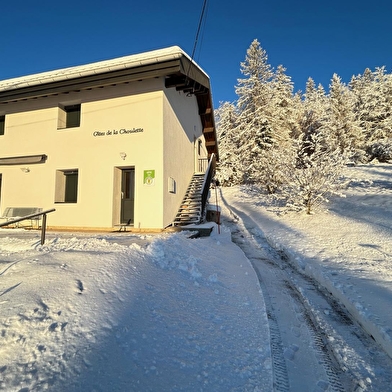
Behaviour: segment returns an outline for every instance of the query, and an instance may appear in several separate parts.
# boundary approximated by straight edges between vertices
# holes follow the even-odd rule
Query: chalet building
[[[139,230],[159,230],[173,224],[196,223],[201,220],[214,161],[219,156],[213,114],[210,81],[205,72],[178,47],[170,47],[165,49],[79,66],[0,81],[0,217],[9,208],[33,207],[56,210],[48,218],[48,227],[55,229],[83,229],[112,230],[127,226]]]

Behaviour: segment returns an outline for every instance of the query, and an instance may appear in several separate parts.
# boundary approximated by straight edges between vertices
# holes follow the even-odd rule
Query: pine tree
[[[225,186],[230,186],[242,183],[242,175],[240,158],[238,154],[238,150],[240,143],[236,130],[237,124],[237,112],[234,104],[229,102],[220,103],[220,107],[215,112],[216,123],[218,140],[219,140],[220,159],[217,168],[217,174],[216,176],[220,183]]]
[[[331,149],[332,143],[325,143],[328,136],[324,135],[320,132],[313,135],[304,142],[304,137],[300,137],[296,140],[293,140],[293,144],[287,154],[288,158],[285,164],[284,186],[281,193],[286,199],[286,207],[298,210],[305,210],[307,214],[312,213],[316,207],[327,201],[330,195],[336,195],[343,196],[341,190],[344,184],[343,183],[341,174],[346,162],[347,158],[339,149]]]
[[[309,78],[307,82],[305,91],[300,120],[298,128],[299,132],[297,139],[302,140],[306,143],[308,140],[312,140],[313,136],[320,133],[323,125],[325,123],[327,116],[326,112],[327,110],[327,99],[324,88],[320,84],[317,88],[312,78]],[[309,145],[306,146],[309,150]]]
[[[271,118],[268,110],[272,95],[271,82],[274,74],[272,68],[269,64],[267,54],[261,47],[258,41],[254,40],[247,51],[245,61],[241,63],[241,72],[246,78],[239,79],[236,88],[236,92],[238,96],[237,104],[238,116],[238,126],[236,131],[241,142],[238,152],[242,159],[242,166],[244,174],[244,181],[249,182],[257,181],[257,178],[260,171],[260,158],[265,152],[274,142],[274,135],[272,127]]]
[[[363,133],[354,113],[355,97],[347,86],[343,84],[340,77],[336,74],[334,74],[331,81],[327,107],[327,118],[323,125],[323,133],[330,135],[328,140],[332,145],[332,149],[338,148],[342,154],[348,152],[352,152],[352,155],[360,149],[363,143]]]
[[[289,140],[292,130],[295,126],[295,120],[294,113],[296,109],[293,100],[293,83],[290,76],[286,75],[286,69],[281,65],[279,65],[274,75],[271,85],[273,93],[270,103],[271,108],[270,112],[271,114],[273,127],[275,134],[275,138],[281,146]]]
[[[279,158],[284,157],[284,149],[290,138],[291,129],[294,125],[292,108],[293,110],[293,84],[290,77],[285,74],[285,68],[280,65],[275,72],[269,63],[267,54],[261,47],[258,41],[254,40],[248,50],[245,61],[241,65],[241,72],[246,77],[238,80],[236,91],[238,98],[237,104],[238,116],[238,123],[237,132],[242,143],[238,151],[242,157],[244,177],[244,181],[262,183],[269,192],[274,192],[280,187]]]
[[[351,80],[350,87],[355,97],[355,104],[354,111],[357,119],[364,133],[364,137],[367,145],[387,139],[392,137],[392,84],[391,75],[386,75],[384,66],[373,72],[367,68],[362,75],[355,76]]]

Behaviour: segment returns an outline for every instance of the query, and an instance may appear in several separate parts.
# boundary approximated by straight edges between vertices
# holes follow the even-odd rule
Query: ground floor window
[[[55,203],[77,203],[78,187],[78,176],[79,174],[77,169],[70,170],[56,170],[56,182]]]

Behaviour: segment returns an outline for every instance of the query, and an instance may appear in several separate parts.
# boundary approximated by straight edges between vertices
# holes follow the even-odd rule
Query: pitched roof
[[[189,56],[178,46],[173,46],[167,48],[126,56],[109,60],[101,61],[83,65],[76,66],[19,77],[0,81],[0,92],[12,90],[39,85],[73,79],[82,78],[88,76],[103,74],[110,72],[125,70],[143,66],[157,64],[184,57],[190,60]],[[191,63],[207,76],[193,60]]]

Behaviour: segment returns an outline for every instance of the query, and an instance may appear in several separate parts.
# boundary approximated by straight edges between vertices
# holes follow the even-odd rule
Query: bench
[[[4,211],[4,212],[0,217],[0,219],[4,219],[7,221],[11,221],[15,219],[20,218],[34,214],[42,212],[43,210],[42,208],[34,207],[7,207]],[[34,225],[34,220],[36,223],[38,228],[39,226],[39,221],[41,220],[41,216],[38,216],[30,218],[32,228]],[[18,224],[15,225],[18,227]]]

